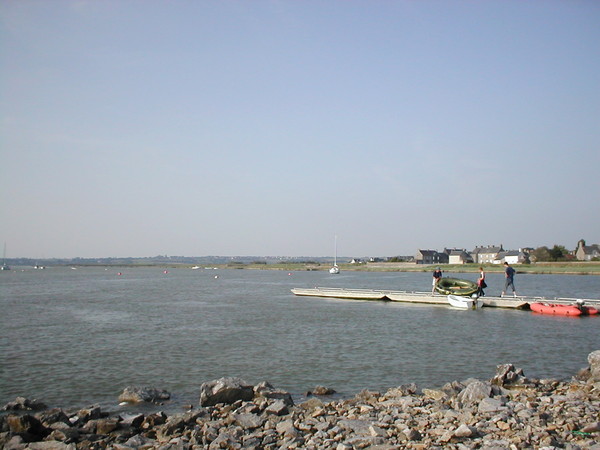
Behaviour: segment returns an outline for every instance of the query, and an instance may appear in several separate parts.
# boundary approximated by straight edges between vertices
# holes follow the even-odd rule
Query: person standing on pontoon
[[[505,285],[504,289],[501,294],[502,298],[508,290],[509,287],[511,287],[513,291],[513,296],[517,298],[517,295],[514,284],[514,276],[516,272],[515,271],[507,262],[504,262],[505,268]]]
[[[479,279],[477,280],[478,290],[477,295],[480,296],[485,296],[483,289],[487,287],[487,285],[485,281],[485,273],[483,267],[479,267],[480,275]]]
[[[434,294],[436,286],[439,281],[442,277],[442,272],[439,266],[437,269],[433,272],[432,289],[432,294]]]

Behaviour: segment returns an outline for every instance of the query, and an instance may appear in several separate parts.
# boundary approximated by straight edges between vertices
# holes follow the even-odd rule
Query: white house
[[[520,250],[518,251],[508,251],[500,252],[494,260],[493,263],[496,264],[501,264],[505,262],[509,264],[519,264],[524,263],[527,259],[527,255]]]
[[[590,261],[594,259],[600,259],[600,245],[596,244],[591,245],[587,246],[584,240],[579,240],[575,254],[576,258],[581,261]]]
[[[473,258],[463,249],[454,249],[449,252],[449,264],[460,264],[473,263]]]
[[[493,246],[495,245],[485,247],[481,246],[476,247],[471,253],[472,256],[475,263],[480,264],[490,263],[494,263],[500,253],[504,251],[502,244],[499,246]]]

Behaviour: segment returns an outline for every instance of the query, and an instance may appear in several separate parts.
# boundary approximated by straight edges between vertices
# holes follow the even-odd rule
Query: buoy
[[[120,276],[123,274],[120,272],[119,271],[117,275]]]
[[[166,269],[164,272],[164,274],[168,274],[169,273]]]

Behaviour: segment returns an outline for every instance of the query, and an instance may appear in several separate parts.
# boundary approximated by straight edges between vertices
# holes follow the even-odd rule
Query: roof
[[[600,245],[598,244],[594,244],[590,246],[582,246],[582,247],[584,254],[586,254],[590,255],[596,253],[600,253]]]
[[[502,251],[503,251],[502,245],[498,246],[489,246],[485,247],[481,246],[482,247],[476,247],[471,253],[475,255],[477,254],[484,253],[498,253]]]

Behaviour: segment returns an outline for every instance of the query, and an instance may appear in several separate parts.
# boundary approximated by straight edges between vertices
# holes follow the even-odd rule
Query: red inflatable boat
[[[598,314],[598,309],[588,306],[569,304],[571,305],[561,304],[535,303],[531,303],[530,306],[531,310],[537,313],[543,314],[562,315],[569,316],[592,315]]]

